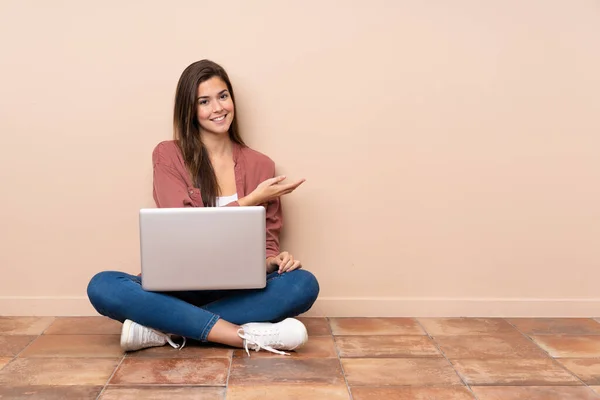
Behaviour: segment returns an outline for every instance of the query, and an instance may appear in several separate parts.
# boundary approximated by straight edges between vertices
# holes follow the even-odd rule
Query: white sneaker
[[[141,325],[130,320],[125,320],[122,329],[120,344],[123,351],[135,351],[145,348],[163,346],[168,342],[173,348],[180,349],[185,345],[187,339],[183,338],[183,343],[181,346],[173,342],[169,335],[159,332]]]
[[[263,349],[279,354],[288,355],[290,354],[279,350],[294,350],[302,346],[308,341],[308,337],[306,327],[298,319],[289,318],[277,323],[250,323],[242,325],[237,334],[244,340],[244,348],[249,356],[249,348],[256,351]]]

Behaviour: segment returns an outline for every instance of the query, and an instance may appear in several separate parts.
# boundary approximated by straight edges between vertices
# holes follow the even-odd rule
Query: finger
[[[294,261],[293,256],[290,255],[286,263],[284,264],[282,264],[282,268],[281,269],[282,273],[286,272],[293,263]]]
[[[292,264],[288,266],[284,272],[290,272],[296,269],[301,267],[301,265],[300,261],[296,260],[292,263]]]
[[[268,182],[269,180],[270,185],[276,184],[280,182],[281,182],[286,179],[286,176],[282,175],[281,176],[277,176],[269,179]]]
[[[286,272],[290,271],[289,270],[293,265],[295,261],[291,255],[290,258],[287,263],[283,266],[282,271],[282,273]]]
[[[285,258],[290,256],[289,252],[285,251],[284,251],[282,252],[278,255],[278,257],[281,261],[282,260]]]
[[[287,185],[294,188],[296,188],[306,181],[306,179],[301,179],[299,180],[294,182],[290,184]]]
[[[287,194],[290,193],[302,184],[306,180],[301,180],[290,184],[282,185],[280,185],[280,190],[283,194]]]
[[[295,260],[293,264],[290,268],[288,268],[286,272],[290,272],[297,269],[301,268],[301,262],[299,260]]]
[[[284,271],[284,268],[287,264],[289,260],[289,256],[287,255],[285,255],[282,260],[280,264],[279,265],[279,271],[280,273]]]

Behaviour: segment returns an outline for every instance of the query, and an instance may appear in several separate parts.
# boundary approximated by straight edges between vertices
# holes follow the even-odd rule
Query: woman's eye
[[[201,100],[197,103],[200,105],[204,105],[208,104],[208,101],[206,100]]]
[[[221,95],[221,99],[225,99],[228,98],[228,94],[226,93],[225,93]]]

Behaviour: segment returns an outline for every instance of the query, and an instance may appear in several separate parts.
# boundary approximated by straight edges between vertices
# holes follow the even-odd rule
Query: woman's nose
[[[220,102],[218,101],[214,102],[213,103],[213,111],[214,113],[218,113],[222,111],[223,109],[223,108]]]

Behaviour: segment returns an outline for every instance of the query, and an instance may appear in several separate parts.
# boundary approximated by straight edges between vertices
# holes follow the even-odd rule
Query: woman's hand
[[[289,272],[302,267],[300,260],[295,260],[293,256],[287,252],[281,252],[278,256],[267,258],[267,269],[269,273],[277,270],[280,275],[285,272]]]
[[[242,206],[254,206],[268,203],[270,201],[281,196],[292,192],[301,184],[306,180],[304,178],[288,184],[281,184],[282,181],[286,179],[285,175],[268,179],[259,184],[255,190],[248,195],[239,200],[238,203]]]

